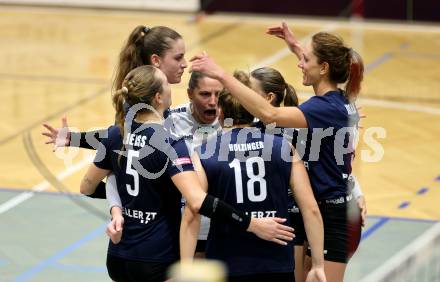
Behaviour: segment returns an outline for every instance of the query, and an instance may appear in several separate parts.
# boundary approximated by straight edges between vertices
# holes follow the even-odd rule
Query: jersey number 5
[[[265,171],[264,160],[260,157],[253,157],[246,159],[245,166],[246,164],[246,174],[249,179],[247,182],[247,191],[248,199],[252,202],[260,202],[265,200],[267,196],[267,187],[265,178]],[[243,203],[243,185],[241,165],[239,159],[235,159],[228,165],[234,169],[237,203]],[[260,193],[256,195],[255,183],[259,183]],[[254,168],[254,164],[256,164],[258,169],[258,174],[255,173]]]
[[[126,174],[128,175],[132,175],[134,179],[134,189],[130,184],[126,184],[127,191],[129,195],[133,196],[137,196],[139,193],[139,176],[138,172],[134,169],[132,167],[132,161],[133,157],[139,158],[139,151],[129,150],[128,151],[127,161]]]

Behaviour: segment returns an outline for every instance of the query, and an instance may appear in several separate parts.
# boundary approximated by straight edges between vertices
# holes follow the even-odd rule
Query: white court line
[[[360,282],[369,282],[388,281],[389,278],[392,278],[393,270],[395,270],[402,265],[412,266],[414,271],[418,267],[422,266],[430,257],[426,254],[434,251],[431,249],[436,247],[430,244],[440,241],[438,239],[440,232],[440,223],[437,223],[430,228],[420,236],[404,248],[402,249],[392,257],[376,269]]]
[[[41,192],[51,187],[50,182],[44,181],[31,188],[32,191],[24,192],[10,199],[4,203],[0,205],[0,215],[34,196],[35,192]],[[86,165],[91,164],[92,158],[86,158],[81,161],[75,164],[70,166],[65,170],[56,176],[58,180],[62,180],[66,178],[85,167]]]

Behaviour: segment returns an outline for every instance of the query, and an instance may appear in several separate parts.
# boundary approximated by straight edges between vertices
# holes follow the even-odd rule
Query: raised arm
[[[293,193],[302,215],[307,236],[308,242],[311,248],[312,262],[312,267],[308,274],[307,281],[310,279],[313,281],[326,281],[324,270],[324,258],[323,254],[324,234],[323,224],[319,208],[313,194],[308,175],[303,163],[299,158],[295,150],[294,152],[290,183],[291,187],[293,187]]]
[[[283,23],[279,26],[269,27],[266,32],[267,34],[276,36],[277,37],[283,39],[290,50],[297,56],[298,60],[301,60],[302,58],[303,53],[303,49],[300,43],[296,38],[291,30],[290,30],[285,22],[281,22]]]
[[[60,147],[67,147],[65,146],[78,147],[88,149],[95,149],[92,145],[96,142],[101,142],[101,136],[106,136],[107,130],[105,129],[101,130],[97,130],[86,132],[72,132],[69,130],[66,117],[63,117],[61,121],[61,128],[55,128],[47,123],[43,124],[46,130],[46,131],[41,134],[49,138],[44,144],[53,144],[53,151]]]
[[[296,107],[275,107],[254,91],[240,82],[231,75],[227,73],[218,65],[205,53],[192,57],[192,62],[191,71],[199,71],[212,78],[219,80],[231,93],[247,110],[266,124],[274,123],[275,122],[277,126],[291,128],[307,128],[307,123],[303,113]]]

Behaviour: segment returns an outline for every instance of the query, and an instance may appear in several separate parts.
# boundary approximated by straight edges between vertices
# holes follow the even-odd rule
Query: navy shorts
[[[288,282],[295,282],[295,277],[293,272],[288,272],[286,273],[262,273],[249,275],[237,276],[232,276],[228,277],[228,282],[246,282],[267,281]]]
[[[106,263],[109,276],[113,281],[122,282],[141,282],[145,281],[158,282],[164,282],[167,278],[166,276],[168,268],[172,263],[145,262],[125,259],[108,254]]]
[[[301,214],[297,206],[293,206],[293,207],[290,211],[289,209],[290,221],[290,226],[295,229],[294,230],[295,238],[294,236],[293,242],[295,246],[302,246],[306,240],[306,234],[305,232],[303,219]]]
[[[329,261],[347,263],[359,246],[361,234],[361,217],[360,210],[357,205],[356,201],[351,196],[347,197],[342,197],[335,199],[318,202],[324,226],[324,260]],[[299,237],[297,245],[300,245],[301,238],[305,238],[307,240],[304,228],[304,225],[295,231],[296,236]],[[310,248],[307,251],[307,255],[311,256]]]

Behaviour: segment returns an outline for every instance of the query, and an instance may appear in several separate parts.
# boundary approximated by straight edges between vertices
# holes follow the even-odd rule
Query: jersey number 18
[[[247,185],[247,193],[249,201],[254,202],[260,202],[265,200],[267,196],[267,189],[265,177],[265,171],[264,160],[260,157],[253,157],[246,159],[245,166],[246,164],[246,173],[248,178]],[[239,159],[235,159],[229,163],[229,166],[234,169],[237,203],[243,203],[243,185],[241,165]],[[258,195],[256,193],[255,184],[259,182],[260,192]],[[254,171],[254,164],[258,165],[257,166],[258,174]]]

